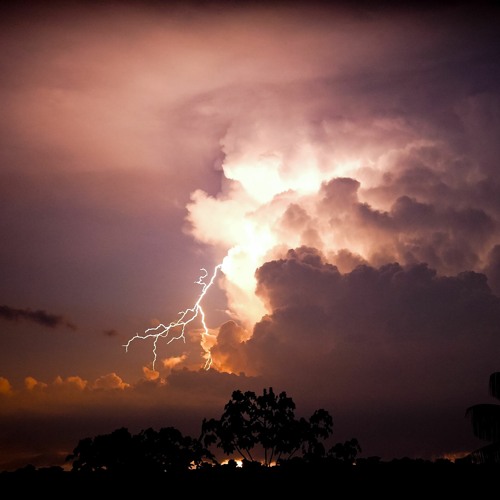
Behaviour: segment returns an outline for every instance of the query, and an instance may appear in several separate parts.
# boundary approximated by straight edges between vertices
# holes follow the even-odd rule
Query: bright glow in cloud
[[[359,157],[354,147],[350,155],[332,148],[336,135],[346,134],[345,127],[329,123],[327,141],[313,145],[301,131],[310,126],[306,114],[296,136],[288,129],[282,132],[287,116],[284,109],[275,117],[266,112],[260,120],[270,132],[264,141],[242,113],[237,119],[239,132],[249,132],[238,144],[238,154],[228,154],[221,167],[227,181],[222,192],[213,196],[196,190],[188,207],[192,233],[197,239],[216,248],[224,256],[223,267],[225,278],[222,284],[227,293],[230,313],[250,331],[270,308],[256,294],[255,271],[268,260],[284,257],[289,249],[304,245],[317,248],[333,264],[348,272],[363,261],[379,265],[396,261],[404,264],[422,261],[427,262],[440,273],[455,273],[465,268],[479,271],[486,265],[494,228],[492,220],[478,200],[466,205],[453,198],[466,190],[468,181],[449,176],[450,167],[460,161],[460,157],[440,139],[421,138],[421,130],[406,128],[405,135],[384,136],[385,149],[380,149],[380,137],[369,133],[373,122],[353,124],[352,134],[366,136]],[[435,195],[425,184],[446,186],[446,197]],[[471,229],[478,234],[473,241],[464,237]],[[320,167],[315,158],[327,158],[328,162]],[[229,130],[225,140],[235,141],[234,133]],[[471,174],[477,175],[477,168],[471,163]],[[290,121],[297,120],[296,114],[290,111]],[[275,95],[275,102],[280,104],[280,96]],[[388,121],[382,128],[393,127]],[[309,161],[303,154],[307,150]]]

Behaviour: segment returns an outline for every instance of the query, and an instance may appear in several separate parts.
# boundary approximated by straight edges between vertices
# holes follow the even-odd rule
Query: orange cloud
[[[88,386],[88,381],[85,380],[78,376],[70,376],[65,379],[59,376],[57,376],[53,383],[54,387],[60,387],[70,389],[83,390]]]
[[[171,370],[176,366],[180,364],[187,359],[187,355],[183,355],[174,357],[165,358],[162,362],[164,367],[170,370]]]
[[[146,366],[143,366],[142,369],[146,380],[149,381],[157,380],[158,379],[160,374],[159,371],[150,369]]]
[[[107,389],[105,390],[114,389],[119,389],[123,390],[131,386],[122,380],[117,374],[113,372],[102,376],[95,380],[92,385],[92,389]]]
[[[34,378],[30,376],[26,377],[25,376],[24,382],[25,388],[30,391],[35,390],[42,390],[47,388],[48,384],[38,381]]]
[[[4,378],[5,377],[0,377],[0,394],[8,395],[12,394],[12,387],[8,379]]]

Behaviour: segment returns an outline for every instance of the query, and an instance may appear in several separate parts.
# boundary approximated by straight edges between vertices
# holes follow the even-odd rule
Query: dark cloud
[[[102,332],[105,336],[110,337],[114,337],[120,335],[118,331],[114,329],[107,329]]]
[[[449,446],[472,446],[471,431],[463,417],[465,409],[482,392],[489,373],[497,369],[500,344],[500,300],[491,290],[484,274],[468,271],[452,276],[440,275],[424,263],[402,266],[398,262],[377,267],[361,265],[343,275],[315,249],[299,248],[289,252],[286,258],[266,263],[257,270],[258,293],[269,305],[271,312],[256,324],[252,338],[240,345],[239,360],[243,359],[264,378],[286,386],[290,392],[301,395],[314,390],[315,397],[339,416],[339,432],[354,433],[373,451],[384,448],[395,454],[404,454],[404,442],[429,455],[432,449]],[[439,436],[430,429],[430,421],[445,429],[447,418],[449,427]],[[395,443],[383,443],[376,436],[378,432],[389,433]]]
[[[378,336],[385,335],[394,338],[436,336],[449,337],[472,333],[478,328],[482,335],[500,335],[500,299],[492,293],[485,275],[471,271],[464,271],[455,276],[441,276],[424,263],[402,266],[397,263],[387,264],[377,269],[368,265],[357,266],[352,272],[341,274],[336,267],[324,261],[316,249],[301,248],[289,252],[287,258],[266,263],[257,270],[258,287],[257,292],[269,302],[273,312],[271,316],[291,311],[295,312],[312,307],[321,315],[335,337],[362,336],[368,338],[375,332]],[[310,320],[306,314],[303,326]]]
[[[496,295],[500,296],[500,245],[495,245],[490,252],[488,256],[488,261],[484,271],[488,276],[488,281],[492,289],[496,294]]]
[[[20,309],[2,305],[0,308],[0,317],[8,321],[19,321],[23,320],[36,323],[43,326],[51,328],[66,327],[76,331],[77,327],[63,316],[50,313],[43,310]]]

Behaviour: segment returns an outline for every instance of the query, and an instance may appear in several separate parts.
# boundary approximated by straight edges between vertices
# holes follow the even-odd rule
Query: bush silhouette
[[[66,459],[72,462],[72,470],[83,472],[109,471],[113,473],[136,472],[149,474],[161,472],[169,472],[180,473],[199,466],[206,460],[213,460],[212,454],[204,448],[199,440],[184,435],[174,427],[166,427],[156,431],[150,427],[136,435],[131,435],[127,428],[121,428],[105,435],[99,435],[94,438],[87,438],[80,440],[73,452]]]

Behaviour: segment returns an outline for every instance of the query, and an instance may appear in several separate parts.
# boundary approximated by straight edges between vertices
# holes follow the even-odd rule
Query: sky
[[[1,8],[0,57],[0,470],[13,470],[29,463],[37,466],[62,465],[80,439],[127,427],[131,432],[171,426],[197,438],[203,418],[219,418],[234,390],[286,392],[296,403],[296,417],[307,416],[323,407],[334,417],[331,444],[357,437],[365,457],[457,458],[487,443],[474,437],[464,411],[473,404],[489,402],[488,377],[500,368],[500,71],[499,7],[497,2],[446,2],[430,5],[366,2],[156,2],[71,1],[67,2],[20,2]]]

